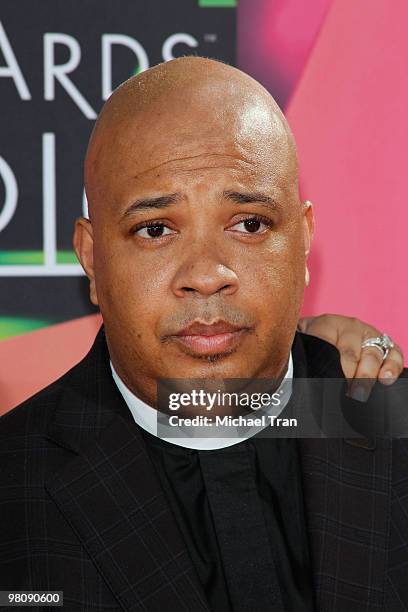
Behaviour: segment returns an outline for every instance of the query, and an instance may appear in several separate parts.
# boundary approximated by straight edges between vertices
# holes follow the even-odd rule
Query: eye
[[[171,234],[172,230],[162,223],[145,223],[147,224],[137,226],[134,230],[133,233],[143,238],[148,239],[156,239]]]
[[[273,222],[269,219],[258,215],[254,215],[245,219],[244,219],[237,223],[231,227],[236,228],[231,231],[237,231],[241,233],[248,234],[260,234],[273,225]]]

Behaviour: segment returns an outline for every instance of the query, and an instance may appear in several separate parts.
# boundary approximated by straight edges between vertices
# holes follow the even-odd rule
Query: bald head
[[[130,147],[137,151],[138,169],[143,172],[174,158],[176,153],[190,152],[192,146],[197,156],[211,149],[213,156],[234,148],[236,154],[248,159],[249,163],[265,165],[266,176],[279,174],[281,183],[297,192],[297,160],[294,139],[286,120],[278,105],[262,85],[240,70],[217,61],[199,57],[183,57],[156,66],[126,81],[115,90],[102,109],[90,139],[85,164],[85,184],[91,219],[97,206],[105,202],[107,182],[123,168],[123,158],[127,157]],[[165,148],[169,148],[166,160]]]

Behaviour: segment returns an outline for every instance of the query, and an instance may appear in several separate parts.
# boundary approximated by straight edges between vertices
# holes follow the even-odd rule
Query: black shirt
[[[214,450],[196,450],[177,446],[156,437],[141,429],[149,453],[185,541],[198,576],[213,612],[314,612],[312,580],[303,503],[302,487],[296,440],[284,438],[278,439],[255,436],[226,448]]]

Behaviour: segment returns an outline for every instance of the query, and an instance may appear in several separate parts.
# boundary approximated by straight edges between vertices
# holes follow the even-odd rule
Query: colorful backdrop
[[[408,215],[405,203],[405,145],[408,129],[405,114],[408,101],[408,77],[404,74],[408,45],[404,27],[408,18],[408,6],[404,0],[359,0],[241,0],[236,8],[234,0],[119,0],[90,0],[80,9],[74,0],[45,0],[33,11],[30,0],[3,0],[0,12],[0,360],[0,414],[63,373],[87,352],[101,320],[88,302],[86,282],[71,250],[72,221],[87,208],[82,185],[82,163],[86,143],[97,112],[113,87],[127,77],[157,62],[188,53],[198,53],[236,63],[266,86],[285,109],[298,142],[303,196],[315,202],[316,236],[311,259],[311,282],[305,301],[304,314],[335,311],[364,318],[396,337],[408,353],[408,332],[403,323],[407,301],[405,267],[408,261]]]
[[[303,197],[313,200],[316,217],[316,235],[311,256],[311,284],[306,295],[303,314],[335,312],[359,317],[372,323],[398,340],[405,352],[405,363],[408,363],[408,327],[406,320],[408,301],[407,273],[408,259],[408,213],[406,189],[408,126],[408,74],[406,68],[408,53],[408,3],[404,0],[315,0],[309,3],[298,0],[241,0],[238,16],[238,62],[242,68],[260,80],[275,96],[285,110],[298,143]]]

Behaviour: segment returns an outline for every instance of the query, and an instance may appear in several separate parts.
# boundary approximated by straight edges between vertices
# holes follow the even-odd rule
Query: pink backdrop
[[[406,0],[370,0],[369,6],[362,0],[334,0],[300,80],[290,101],[287,113],[299,145],[303,193],[316,204],[317,230],[311,267],[312,283],[304,308],[311,312],[333,311],[355,315],[371,322],[398,339],[408,354],[408,327],[406,322],[408,290],[406,281],[408,260],[408,214],[406,188],[408,125],[408,77],[407,73],[408,41],[407,33],[408,7]]]
[[[315,202],[316,234],[311,257],[311,284],[306,296],[304,314],[332,312],[358,316],[394,336],[403,347],[408,362],[408,327],[406,323],[408,292],[406,273],[408,262],[408,210],[406,198],[408,79],[407,67],[408,49],[408,3],[403,0],[320,0],[308,3],[303,0],[240,0],[239,65],[263,83],[284,107],[298,143],[301,169],[302,196]]]
[[[406,144],[408,140],[408,79],[406,65],[408,54],[408,2],[404,0],[317,0],[312,3],[300,0],[240,0],[238,14],[238,62],[240,67],[262,82],[285,108],[299,146],[303,195],[315,203],[316,235],[311,258],[311,285],[307,292],[304,314],[334,312],[357,316],[374,324],[397,339],[408,356],[408,330],[405,320],[408,291],[406,280],[406,269],[408,262],[408,208],[405,200]],[[0,414],[59,376],[86,353],[100,323],[99,317],[91,316],[0,342]]]

